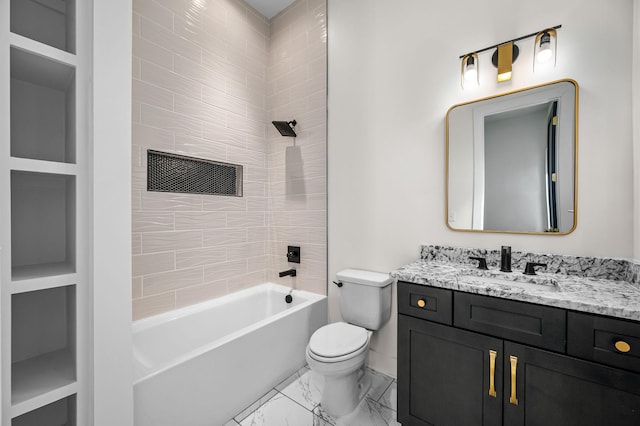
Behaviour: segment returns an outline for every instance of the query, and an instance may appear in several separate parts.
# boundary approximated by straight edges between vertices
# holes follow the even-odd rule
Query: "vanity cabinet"
[[[592,324],[604,319],[614,341],[623,339],[616,329],[623,327],[627,341],[637,337],[634,323],[521,302],[429,287],[400,281],[398,285],[398,419],[404,426],[421,425],[640,425],[640,375],[627,365],[626,369],[618,368],[615,363],[597,362],[585,355],[588,347],[583,338],[581,356],[572,341]],[[418,314],[430,304],[425,300],[432,300],[431,309],[445,308],[435,321]],[[624,361],[637,367],[640,361],[631,354]]]

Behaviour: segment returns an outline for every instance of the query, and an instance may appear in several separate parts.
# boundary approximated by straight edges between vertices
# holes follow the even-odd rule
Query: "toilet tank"
[[[339,305],[341,314],[344,321],[371,330],[377,330],[388,321],[391,311],[391,285],[393,278],[389,274],[355,269],[346,269],[337,273],[336,278],[341,284],[339,298]]]

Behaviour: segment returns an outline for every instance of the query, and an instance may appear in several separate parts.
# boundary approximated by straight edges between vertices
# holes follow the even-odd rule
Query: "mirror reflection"
[[[571,233],[576,226],[577,122],[578,85],[574,80],[560,80],[552,83],[453,106],[447,114],[447,224],[450,229],[461,231],[474,231],[551,234],[558,235]]]

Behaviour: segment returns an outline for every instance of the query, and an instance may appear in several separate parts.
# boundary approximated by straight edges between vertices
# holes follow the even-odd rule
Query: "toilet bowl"
[[[316,331],[312,336],[306,350],[306,359],[311,370],[324,377],[324,385],[321,400],[321,405],[324,411],[333,416],[342,416],[353,411],[369,390],[371,385],[370,378],[365,375],[365,362],[367,358],[372,332],[360,327],[342,322],[337,322],[325,326]]]
[[[372,333],[389,320],[391,308],[391,284],[393,280],[388,274],[354,269],[347,269],[336,274],[337,284],[340,289],[339,302],[341,315],[344,321],[329,324],[315,331],[306,347],[306,359],[311,370],[324,377],[324,385],[322,390],[321,403],[323,411],[330,415],[337,417],[353,412],[371,387],[370,379],[365,373],[365,369]]]

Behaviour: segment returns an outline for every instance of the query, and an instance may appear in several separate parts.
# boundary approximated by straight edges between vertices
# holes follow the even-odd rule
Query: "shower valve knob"
[[[288,260],[288,262],[295,263],[300,263],[300,247],[298,246],[288,246],[287,252],[286,256]]]

